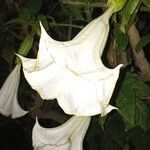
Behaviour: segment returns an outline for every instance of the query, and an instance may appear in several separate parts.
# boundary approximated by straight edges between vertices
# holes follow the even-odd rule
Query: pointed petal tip
[[[20,55],[17,53],[14,54],[21,59],[21,55]]]
[[[39,20],[40,27],[43,26],[41,20]]]
[[[36,124],[40,124],[38,122],[38,117],[36,115],[35,122]]]
[[[30,72],[34,71],[36,66],[36,61],[37,63],[36,59],[27,58],[18,54],[15,54],[20,58],[23,68],[23,70],[27,71],[25,72]]]
[[[41,33],[43,29],[44,31],[44,28],[41,21],[39,21],[40,26],[41,30]]]
[[[41,21],[39,21],[41,32],[41,36],[44,35],[45,36],[49,36],[46,31]]]
[[[117,110],[118,108],[111,105],[108,105],[101,113],[101,117],[105,116],[106,115],[113,110]]]
[[[120,69],[125,65],[121,64],[120,64],[115,68]]]
[[[122,64],[117,65],[115,68],[111,69],[115,72],[121,71],[119,70],[125,65]]]
[[[22,61],[26,59],[26,58],[16,53],[14,54],[18,56],[16,57],[19,57],[21,60]]]
[[[38,117],[36,115],[35,120],[35,124],[33,125],[37,127],[35,128],[39,127],[37,128],[45,128],[43,127],[39,124]]]

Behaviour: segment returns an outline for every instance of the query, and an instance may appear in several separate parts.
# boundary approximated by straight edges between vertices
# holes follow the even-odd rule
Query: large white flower
[[[16,65],[16,66],[12,72],[10,74],[6,80],[1,88],[0,93],[0,113],[1,113],[6,116],[11,116],[13,118],[17,118],[22,116],[26,114],[27,112],[28,114],[28,111],[24,111],[19,105],[17,97],[19,83],[20,81],[20,65]]]
[[[37,119],[36,118],[36,123],[34,127],[32,132],[32,136],[33,146],[35,150],[82,150],[82,145],[84,137],[89,125],[91,117],[81,117],[73,116],[73,117],[69,119],[66,123],[58,127],[54,128],[45,128],[40,126]]]
[[[39,50],[38,54],[37,59],[31,59],[25,58],[20,56],[23,64],[23,69],[25,77],[33,89],[37,90],[40,95],[43,99],[53,99],[57,97],[58,103],[65,113],[70,114],[81,116],[90,116],[98,114],[105,115],[113,109],[116,108],[108,104],[111,97],[117,80],[119,75],[120,65],[113,69],[106,68],[103,64],[100,58],[103,52],[107,39],[109,31],[109,19],[113,12],[113,8],[109,8],[103,15],[97,18],[91,22],[74,38],[70,41],[62,42],[53,40],[45,31],[41,24],[41,36],[39,46]]]

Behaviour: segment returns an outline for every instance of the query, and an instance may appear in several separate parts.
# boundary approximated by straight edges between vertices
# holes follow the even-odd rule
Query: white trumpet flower
[[[19,83],[20,79],[20,66],[22,65],[16,65],[16,67],[14,69],[7,78],[2,87],[1,86],[0,95],[0,113],[1,113],[6,116],[11,116],[11,118],[17,118],[23,116],[27,113],[28,113],[28,111],[24,111],[19,105],[17,96]]]
[[[83,140],[89,125],[91,117],[82,117],[74,116],[67,121],[67,122],[60,126],[55,128],[45,128],[40,126],[37,119],[36,118],[36,123],[32,131],[32,138],[34,150],[82,150],[82,146]]]
[[[37,59],[30,59],[20,56],[23,66],[23,70],[25,77],[33,89],[37,91],[43,99],[52,99],[57,98],[58,103],[65,113],[69,114],[73,114],[79,116],[91,116],[99,114],[103,116],[110,112],[111,110],[116,108],[110,105],[109,106],[109,102],[116,84],[119,75],[119,71],[122,65],[118,65],[116,68],[112,69],[106,68],[103,64],[100,58],[101,58],[107,39],[109,31],[109,19],[113,12],[113,8],[109,8],[103,15],[97,18],[91,22],[83,29],[79,33],[76,37],[69,41],[62,42],[53,40],[45,31],[41,24],[41,36],[39,46],[39,50],[38,54]]]

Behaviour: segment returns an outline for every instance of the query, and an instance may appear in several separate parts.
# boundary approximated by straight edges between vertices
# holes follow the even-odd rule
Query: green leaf
[[[128,0],[108,0],[107,3],[108,8],[109,7],[114,6],[116,12],[122,9],[127,1]]]
[[[81,6],[77,6],[71,5],[69,7],[69,11],[70,15],[68,16],[71,16],[76,19],[79,20],[83,20],[82,14],[81,11]]]
[[[20,12],[19,17],[20,18],[25,22],[27,22],[33,18],[39,11],[41,7],[42,3],[42,0],[29,0],[27,4],[26,3],[26,7],[22,8]]]
[[[134,125],[135,121],[134,122],[135,110],[135,98],[133,94],[134,90],[132,89],[129,91],[127,88],[130,86],[128,85],[123,85],[123,88],[121,89],[122,91],[121,90],[120,94],[117,99],[117,107],[119,108],[118,112],[122,115],[124,119],[130,123],[132,125]]]
[[[26,36],[26,37],[21,44],[19,49],[18,52],[19,55],[26,56],[29,51],[31,48],[34,40],[33,35],[34,34],[30,34]],[[16,59],[16,63],[20,64],[18,63],[20,63],[20,59],[17,57]]]
[[[125,32],[124,29],[126,25],[127,25],[130,20],[131,16],[135,11],[140,1],[138,0],[128,0],[128,1],[121,13],[122,18],[121,21],[120,29],[124,32]]]
[[[146,6],[150,8],[150,0],[142,0],[142,1]]]
[[[131,124],[133,125],[134,124],[135,108],[135,98],[133,94],[134,93],[134,89],[131,89],[133,88],[129,85],[132,85],[133,80],[131,74],[127,73],[124,81],[123,82],[122,86],[119,92],[118,96],[116,100],[116,104],[119,109],[118,108],[118,112],[123,116],[123,118]]]
[[[117,113],[116,113],[112,115],[110,115],[112,116],[108,118],[105,124],[105,129],[109,136],[109,138],[113,139],[118,145],[119,143],[119,146],[123,146],[124,144],[124,133],[125,135],[124,127],[124,123],[121,116]]]
[[[149,150],[150,145],[149,140],[150,142],[150,137],[148,132],[146,133],[143,129],[139,127],[134,127],[136,128],[131,128],[127,133],[129,140],[130,141],[132,142],[135,148],[135,150]]]
[[[150,118],[148,106],[143,102],[141,101],[137,101],[136,106],[136,116],[135,117],[136,125],[138,125],[144,129],[145,131],[149,129],[150,127]]]
[[[135,49],[137,51],[141,50],[143,47],[150,43],[150,34],[146,35],[142,37],[141,38]]]
[[[125,120],[133,126],[137,123],[135,122],[136,108],[136,104],[139,99],[143,96],[148,96],[150,92],[150,87],[145,84],[141,81],[139,80],[137,75],[132,73],[127,72],[126,77],[125,75],[125,80],[124,80],[121,88],[119,92],[118,96],[116,100],[116,104],[119,109],[118,110],[119,113],[123,116],[124,120]]]
[[[123,50],[121,51],[125,51],[126,48],[128,44],[129,40],[128,36],[125,34],[120,30],[116,30],[114,34],[114,38],[115,38],[118,49]]]
[[[33,16],[36,15],[39,11],[42,5],[42,0],[29,0],[27,6],[29,10],[31,15]]]
[[[19,15],[19,18],[25,22],[28,22],[29,21],[31,16],[30,15],[30,10],[28,8],[25,8],[21,9],[21,11]]]
[[[18,54],[23,55],[23,56],[27,55],[27,54],[32,46],[33,42],[34,39],[32,34],[29,35],[25,38],[21,44],[20,48],[19,49]]]

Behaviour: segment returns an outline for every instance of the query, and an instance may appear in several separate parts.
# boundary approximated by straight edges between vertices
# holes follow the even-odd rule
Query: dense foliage
[[[96,116],[92,117],[92,122],[85,138],[84,145],[86,150],[148,150],[150,146],[150,89],[149,85],[150,79],[150,64],[149,66],[150,56],[150,28],[149,24],[150,20],[150,0],[127,0],[124,7],[113,15],[110,22],[111,26],[109,36],[103,57],[102,57],[104,64],[108,67],[112,68],[121,63],[125,66],[122,68],[120,77],[111,100],[111,104],[115,105],[119,109],[109,113],[106,117]],[[70,40],[89,22],[100,15],[106,8],[106,0],[0,0],[0,73],[0,84],[2,87],[2,84],[16,63],[19,63],[19,59],[16,59],[15,53],[30,57],[36,57],[38,49],[38,44],[40,33],[39,21],[41,21],[50,36],[57,40],[61,41]],[[43,101],[34,90],[33,91],[24,78],[22,74],[19,90],[19,100],[21,107],[31,112],[28,115],[19,119],[14,120],[1,116],[0,117],[0,141],[8,140],[6,137],[13,138],[18,136],[22,137],[20,143],[28,143],[29,146],[21,145],[24,147],[20,150],[27,149],[31,149],[31,132],[34,122],[35,115],[41,119],[41,125],[48,127],[53,127],[63,123],[70,117],[63,113],[56,101]],[[5,149],[1,145],[3,144],[0,142],[0,149]],[[11,132],[15,129],[17,128],[17,132]],[[12,131],[8,131],[8,127],[10,130],[12,126]],[[14,141],[17,145],[18,139]],[[4,129],[8,133],[10,134],[5,134]],[[22,131],[26,137],[22,136]]]

